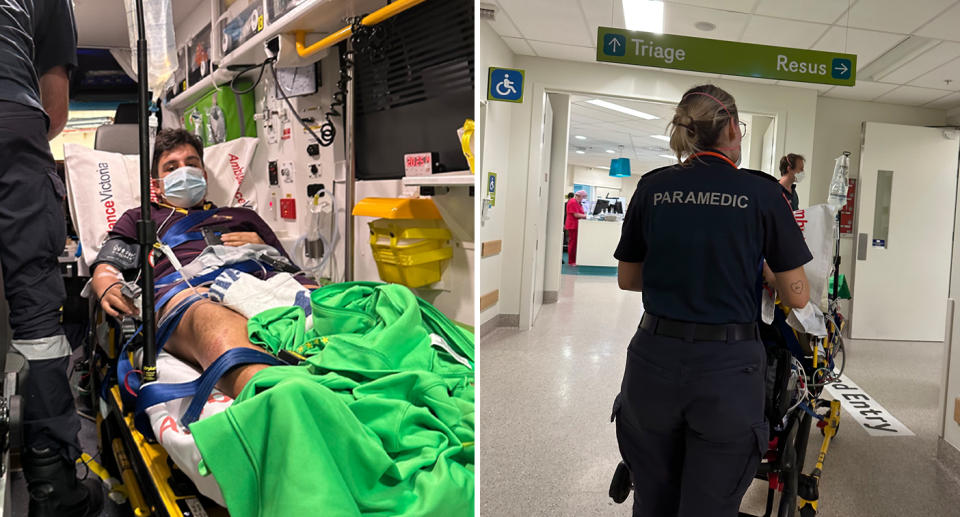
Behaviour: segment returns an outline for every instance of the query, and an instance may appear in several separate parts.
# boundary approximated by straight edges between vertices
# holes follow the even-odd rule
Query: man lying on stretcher
[[[206,184],[202,145],[198,138],[184,130],[161,130],[156,137],[151,169],[155,189],[161,202],[152,204],[151,217],[157,226],[157,241],[169,247],[161,254],[155,252],[156,309],[159,322],[187,298],[209,291],[204,287],[195,287],[182,281],[163,281],[200,256],[210,241],[234,247],[250,244],[272,246],[277,252],[262,258],[279,267],[292,264],[275,234],[253,210],[240,207],[213,209],[212,203],[205,202]],[[170,353],[205,370],[226,351],[240,347],[259,349],[247,339],[247,318],[211,300],[203,299],[189,306],[164,347]],[[134,208],[125,212],[111,231],[93,267],[91,286],[105,312],[112,316],[138,314],[133,300],[122,293],[122,273],[139,267],[139,251],[136,222],[140,217],[140,208]],[[236,367],[222,377],[216,387],[235,398],[251,377],[267,365],[251,364]],[[249,272],[260,279],[274,274],[258,266]],[[298,274],[295,279],[306,287],[316,287],[313,281]],[[188,216],[202,218],[199,213],[213,213],[204,219],[185,220]]]

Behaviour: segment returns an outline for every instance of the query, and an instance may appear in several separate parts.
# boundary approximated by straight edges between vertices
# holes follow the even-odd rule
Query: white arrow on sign
[[[848,72],[848,68],[844,63],[840,63],[840,65],[834,68],[841,70],[841,74],[846,74],[847,70]]]
[[[616,38],[612,38],[609,43],[612,48],[612,52],[617,52],[617,48],[620,44],[618,39]]]

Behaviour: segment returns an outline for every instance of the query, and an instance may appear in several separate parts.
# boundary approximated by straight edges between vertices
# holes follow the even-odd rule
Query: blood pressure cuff
[[[102,247],[90,271],[95,270],[98,264],[107,263],[116,267],[121,271],[135,269],[139,266],[140,250],[140,245],[137,243],[130,243],[120,238],[111,238]]]

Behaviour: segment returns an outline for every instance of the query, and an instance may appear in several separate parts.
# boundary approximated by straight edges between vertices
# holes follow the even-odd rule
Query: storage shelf
[[[221,65],[225,67],[233,65],[257,64],[265,60],[264,42],[282,33],[291,33],[298,30],[303,30],[309,33],[326,35],[338,30],[347,25],[346,18],[371,12],[388,4],[385,0],[307,0],[264,28],[261,32],[239,46],[221,59]],[[315,41],[308,38],[307,45]]]
[[[211,73],[173,98],[165,103],[169,109],[178,110],[185,108],[200,99],[206,93],[213,88],[214,84],[213,75]]]
[[[456,171],[458,172],[438,173],[427,176],[410,176],[402,178],[402,185],[407,186],[475,186],[476,176],[468,171]]]
[[[262,63],[266,57],[264,43],[282,33],[291,33],[298,30],[304,30],[311,34],[326,35],[347,26],[346,18],[371,12],[388,4],[385,0],[307,0],[264,28],[261,32],[254,36],[220,59],[218,65],[220,70],[209,75],[168,102],[167,107],[173,110],[180,110],[193,103],[214,86],[214,75],[232,77],[233,73],[226,71],[227,67],[235,65],[248,65]],[[213,38],[219,38],[219,33],[214,21]],[[316,40],[308,36],[307,45]]]

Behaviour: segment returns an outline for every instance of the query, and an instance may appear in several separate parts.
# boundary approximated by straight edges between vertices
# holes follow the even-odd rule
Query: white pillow
[[[93,263],[108,233],[126,210],[138,207],[140,202],[139,173],[139,155],[129,155],[95,150],[76,144],[66,143],[64,147],[64,158],[69,207],[71,216],[80,238],[83,250],[81,264],[86,267]],[[208,177],[208,189],[206,199],[221,207],[234,206],[245,206],[256,209],[256,191],[249,181],[244,182],[255,152],[258,138],[246,137],[204,148],[204,160]],[[82,267],[81,272],[86,274],[87,268]]]

